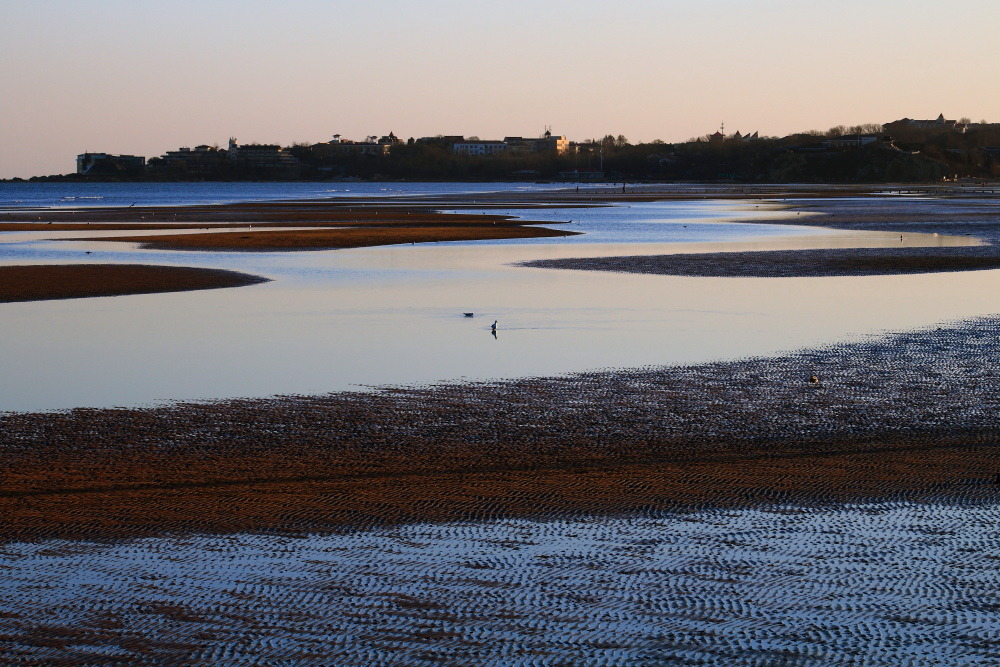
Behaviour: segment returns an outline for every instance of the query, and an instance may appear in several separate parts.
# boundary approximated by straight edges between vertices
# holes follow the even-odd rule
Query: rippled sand
[[[997,631],[1000,498],[995,487],[980,485],[931,503],[898,500],[830,506],[785,505],[614,518],[537,521],[509,519],[474,523],[421,524],[336,535],[195,535],[111,543],[83,542],[16,543],[4,546],[4,576],[0,581],[1,661],[32,660],[36,664],[110,664],[117,661],[165,664],[301,665],[440,664],[808,664],[813,665],[996,664],[1000,659]]]

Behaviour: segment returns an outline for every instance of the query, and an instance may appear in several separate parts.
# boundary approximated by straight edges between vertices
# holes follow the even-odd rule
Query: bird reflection
[[[495,340],[496,338],[497,340],[497,332],[495,328],[493,328],[492,330],[491,328],[491,333]]]

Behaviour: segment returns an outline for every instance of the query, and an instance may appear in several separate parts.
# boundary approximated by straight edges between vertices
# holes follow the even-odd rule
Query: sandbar
[[[510,224],[462,227],[456,226],[421,226],[363,227],[342,229],[272,230],[145,236],[129,236],[108,238],[103,240],[140,243],[144,248],[164,250],[259,251],[322,250],[437,242],[555,237],[572,235],[576,232]]]
[[[0,266],[0,302],[13,302],[143,294],[235,287],[268,282],[267,278],[227,270],[184,267],[120,264],[73,264],[69,265],[26,265]]]
[[[0,231],[149,231],[176,230],[174,235],[131,235],[102,237],[102,241],[139,243],[146,248],[166,250],[257,251],[319,250],[430,242],[555,237],[573,235],[573,231],[543,227],[537,222],[513,220],[508,216],[440,212],[429,206],[388,205],[384,202],[264,202],[260,203],[209,206],[117,208],[31,211],[0,212]]]
[[[300,531],[344,530],[407,522],[521,516],[593,515],[776,502],[826,503],[875,497],[931,498],[990,487],[996,483],[1000,425],[1000,390],[990,369],[999,347],[1000,318],[986,319],[780,357],[678,367],[606,371],[547,378],[380,389],[373,391],[182,404],[130,409],[79,409],[54,413],[10,413],[0,416],[1,539],[64,537],[113,538],[169,532]]]
[[[554,259],[525,262],[522,266],[698,277],[740,277],[763,278],[857,276],[891,275],[1000,269],[1000,252],[993,246],[955,248],[910,248],[902,249],[870,248],[762,251]]]

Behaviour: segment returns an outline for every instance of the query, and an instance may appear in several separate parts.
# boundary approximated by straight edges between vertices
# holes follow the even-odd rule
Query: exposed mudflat
[[[908,233],[926,233],[974,237],[983,240],[983,245],[963,247],[902,247],[736,252],[550,259],[525,262],[524,266],[700,277],[790,277],[869,276],[1000,269],[1000,205],[994,200],[948,200],[886,198],[881,200],[844,198],[804,200],[782,198],[792,210],[812,214],[772,220],[765,218],[748,220],[747,224],[793,222],[797,225],[817,226],[843,230],[876,230],[900,234],[900,243]]]
[[[940,484],[993,478],[1000,430],[1000,390],[996,373],[1000,320],[987,319],[782,357],[693,366],[622,370],[503,382],[416,387],[309,397],[240,400],[145,409],[79,409],[61,413],[10,413],[0,419],[2,535],[9,540],[60,536],[124,537],[169,531],[304,530],[468,517],[611,513],[639,508],[762,502],[788,496],[813,500],[846,499],[934,489]]]
[[[996,630],[1000,549],[994,528],[1000,519],[997,491],[967,486],[931,502],[893,500],[820,506],[785,504],[688,512],[648,512],[615,518],[581,517],[542,521],[515,519],[399,526],[337,535],[192,535],[111,543],[70,541],[6,544],[0,590],[0,659],[6,663],[77,665],[132,664],[320,665],[646,664],[769,665],[990,665],[1000,661]]]
[[[265,231],[215,232],[211,233],[113,237],[106,240],[142,243],[145,248],[166,250],[245,251],[265,251],[314,250],[349,248],[416,243],[554,237],[572,235],[576,232],[503,222],[499,224],[486,224],[474,226],[433,226],[429,225],[411,226],[394,225],[381,227],[368,226],[346,229],[274,230]]]
[[[209,206],[153,207],[127,207],[35,211],[0,211],[0,231],[148,231],[175,230],[173,235],[133,234],[109,237],[104,240],[143,244],[147,248],[171,250],[236,251],[269,251],[314,250],[447,241],[511,239],[568,236],[576,232],[540,227],[528,221],[514,221],[500,215],[467,215],[459,213],[441,213],[425,205],[387,205],[384,200],[371,201],[287,202],[266,202]],[[311,229],[280,229],[283,227],[305,227]],[[270,228],[253,230],[254,224]]]
[[[567,258],[525,262],[523,266],[700,277],[758,277],[763,278],[788,277],[869,276],[1000,269],[1000,253],[995,245],[954,248],[908,248],[902,249],[880,248],[765,251],[607,257],[599,258]]]
[[[158,293],[243,286],[267,282],[266,278],[228,270],[185,267],[115,264],[74,264],[70,265],[28,265],[0,266],[0,302],[9,302]]]

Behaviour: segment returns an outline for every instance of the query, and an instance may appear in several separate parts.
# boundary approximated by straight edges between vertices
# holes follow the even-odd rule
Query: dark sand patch
[[[522,266],[698,277],[803,277],[892,275],[993,269],[1000,268],[1000,253],[995,246],[984,247],[887,249],[883,248],[763,251],[585,258],[567,258],[524,262]]]
[[[49,536],[117,537],[173,531],[332,530],[403,522],[495,517],[617,513],[707,505],[755,504],[778,499],[817,502],[902,494],[913,497],[994,484],[1000,447],[1000,387],[992,368],[998,347],[1000,320],[988,319],[965,325],[897,335],[890,338],[783,357],[675,368],[638,369],[502,382],[169,406],[149,409],[78,409],[63,413],[7,414],[0,419],[1,538],[30,539]]]
[[[42,231],[235,230],[192,234],[109,237],[100,240],[143,243],[146,248],[170,250],[253,250],[262,251],[313,250],[446,241],[513,239],[567,236],[576,232],[539,227],[537,222],[513,221],[509,216],[442,213],[428,207],[402,206],[377,201],[372,203],[318,202],[238,204],[210,206],[59,210],[39,212],[14,211],[0,213],[0,231]],[[313,229],[253,230],[253,225],[271,227],[308,227]]]
[[[443,213],[427,208],[404,207],[373,203],[368,205],[318,204],[277,205],[262,203],[250,205],[226,205],[195,207],[153,207],[147,208],[48,210],[36,215],[19,212],[0,212],[0,231],[43,231],[177,229],[238,228],[253,224],[262,226],[337,227],[366,225],[385,226],[393,225],[412,226],[476,226],[511,222],[508,216],[479,214]]]
[[[12,302],[171,292],[243,286],[266,282],[266,278],[225,270],[183,267],[140,265],[92,264],[0,266],[0,302]]]
[[[503,223],[474,226],[429,226],[413,227],[398,225],[390,227],[376,227],[366,226],[358,228],[273,231],[251,231],[169,235],[116,237],[101,240],[143,243],[144,248],[165,250],[260,251],[316,250],[434,242],[552,237],[574,235],[575,232]]]

